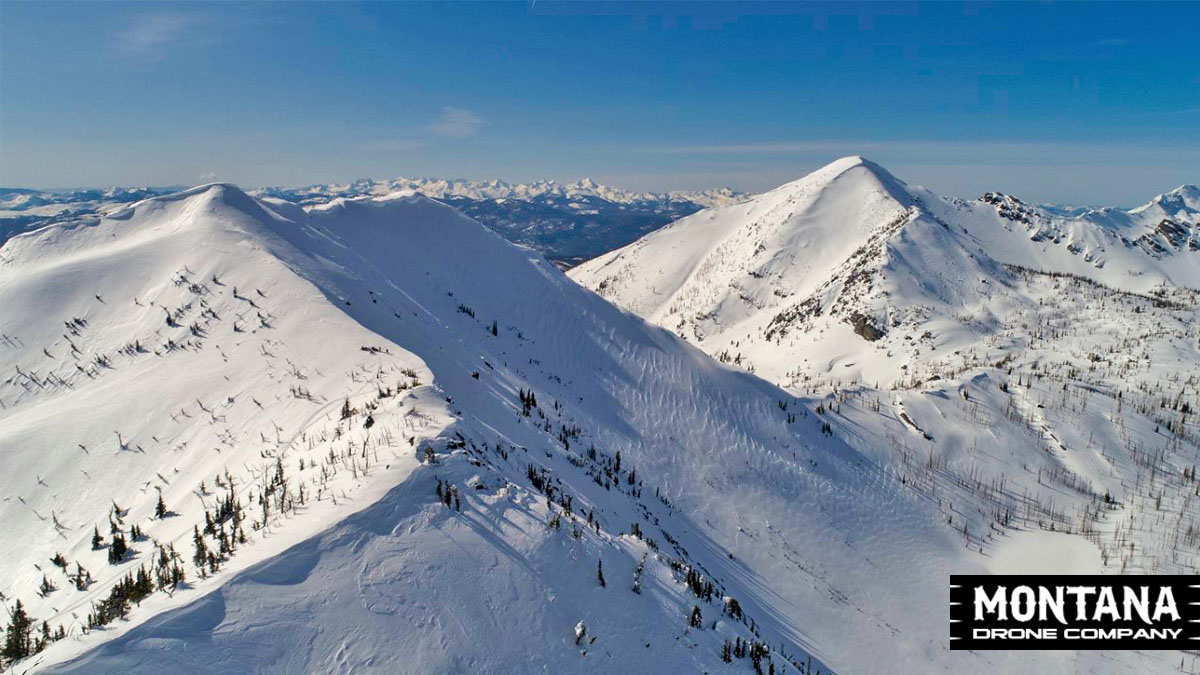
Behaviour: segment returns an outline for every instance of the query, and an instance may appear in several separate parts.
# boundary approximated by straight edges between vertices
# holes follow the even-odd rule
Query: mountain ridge
[[[693,192],[678,191],[661,193],[631,191],[602,185],[588,179],[566,184],[548,180],[519,185],[499,180],[480,181],[400,178],[387,181],[362,180],[341,184],[315,185],[303,188],[258,188],[247,191],[257,197],[287,201],[304,207],[348,197],[375,197],[406,190],[419,192],[459,208],[512,241],[536,248],[563,264],[574,264],[623,244],[674,219],[713,204],[735,202],[743,196],[727,188]],[[0,242],[20,232],[53,223],[101,217],[139,199],[176,192],[184,188],[111,188],[103,190],[40,191],[23,189],[0,189]]]

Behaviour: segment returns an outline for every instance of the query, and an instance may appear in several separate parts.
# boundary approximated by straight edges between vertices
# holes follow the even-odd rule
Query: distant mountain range
[[[297,188],[267,187],[249,191],[253,196],[278,198],[303,206],[325,203],[339,197],[381,196],[399,191],[416,192],[451,205],[494,230],[510,241],[537,249],[555,261],[569,266],[626,244],[666,224],[704,208],[734,203],[746,196],[727,188],[700,191],[640,192],[609,187],[587,179],[568,184],[547,180],[530,183],[509,183],[501,180],[477,181],[403,177],[386,181],[360,180],[342,184],[323,184]],[[181,187],[145,187],[46,191],[17,188],[0,188],[0,242],[19,232],[56,222],[110,212],[142,199],[179,191]]]

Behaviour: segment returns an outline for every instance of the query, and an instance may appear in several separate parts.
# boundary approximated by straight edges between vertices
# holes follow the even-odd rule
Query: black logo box
[[[998,576],[952,575],[950,583],[950,648],[956,650],[1041,650],[1064,649],[1100,650],[1124,649],[1159,650],[1200,649],[1200,576],[1136,575],[1002,575]],[[1045,587],[1053,596],[1057,588],[1092,587],[1097,591],[1085,597],[1085,621],[1077,619],[1079,595],[1064,592],[1064,624],[1049,610],[1042,621],[1038,612],[1029,620],[1019,620],[1012,615],[1013,591],[1022,586],[1031,588],[1036,599]],[[1148,587],[1149,614],[1152,619],[1163,588],[1169,591],[1179,615],[1178,620],[1163,613],[1157,621],[1145,622],[1133,607],[1127,621],[1124,602],[1127,586],[1140,596],[1141,587]],[[1004,588],[1007,618],[1000,621],[997,612],[984,611],[982,621],[976,615],[976,589],[981,589],[988,599],[994,600],[999,588]],[[1111,588],[1122,618],[1094,620],[1100,588]],[[1018,592],[1018,600],[1028,599],[1028,593]],[[1021,601],[1022,614],[1028,611]]]

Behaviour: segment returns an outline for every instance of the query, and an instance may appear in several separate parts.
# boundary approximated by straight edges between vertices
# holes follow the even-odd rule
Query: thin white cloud
[[[475,134],[487,123],[484,119],[475,113],[467,110],[450,106],[444,106],[437,120],[425,128],[428,132],[435,135],[452,138],[465,138]]]
[[[114,53],[128,59],[145,62],[153,62],[161,60],[174,48],[184,44],[193,44],[204,39],[206,34],[212,36],[214,32],[201,30],[208,21],[208,15],[192,12],[155,12],[140,14],[132,18],[127,26],[112,36],[111,45]]]

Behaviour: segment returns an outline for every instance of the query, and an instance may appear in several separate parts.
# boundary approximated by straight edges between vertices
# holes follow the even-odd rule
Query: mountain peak
[[[143,219],[142,222],[171,222],[176,229],[209,229],[219,224],[224,227],[235,223],[237,228],[249,231],[283,219],[280,213],[296,207],[286,203],[266,203],[248,194],[235,184],[219,182],[197,186],[169,194],[153,196],[133,203],[124,208],[105,215],[107,220],[123,221]]]
[[[1162,201],[1181,202],[1193,208],[1200,208],[1200,187],[1194,184],[1184,184],[1158,197],[1155,201]]]
[[[827,171],[836,172],[840,175],[854,169],[861,168],[873,175],[878,179],[903,186],[907,185],[882,166],[861,155],[851,155],[835,160],[819,171]]]
[[[792,192],[799,191],[804,193],[829,191],[836,186],[836,191],[851,190],[855,192],[881,192],[905,207],[911,206],[915,201],[906,184],[880,165],[860,155],[852,155],[837,159],[797,180],[779,187],[776,191]]]
[[[826,165],[826,168],[835,167],[843,167],[848,168],[859,165],[875,164],[863,156],[859,155],[848,155],[835,160]]]
[[[1194,184],[1183,184],[1167,192],[1161,194],[1152,199],[1150,203],[1177,202],[1196,202],[1200,201],[1200,188]]]
[[[1200,188],[1194,184],[1184,184],[1168,192],[1158,195],[1146,204],[1131,211],[1131,213],[1157,213],[1169,217],[1181,217],[1187,220],[1194,220],[1200,213]]]

